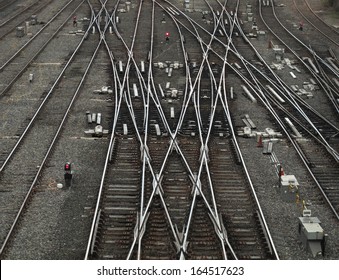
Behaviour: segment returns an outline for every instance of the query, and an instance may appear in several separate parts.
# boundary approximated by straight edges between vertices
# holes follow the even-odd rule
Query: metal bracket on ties
[[[207,161],[208,163],[209,161],[209,150],[207,144],[206,145],[202,145],[200,149],[200,154],[199,161],[201,162],[203,158],[204,153]]]
[[[160,195],[160,192],[163,196],[164,192],[162,188],[161,181],[162,183],[163,176],[159,176],[159,173],[158,173],[153,177],[153,181],[152,183],[153,189],[156,189],[156,194],[159,195]]]
[[[170,145],[171,145],[173,141],[173,145],[171,147],[171,154],[173,151],[174,148],[175,150],[179,155],[178,145],[178,143],[177,139],[171,139],[170,141]]]
[[[215,231],[219,238],[220,239],[224,241],[227,240],[227,234],[226,230],[223,226],[222,222],[219,220],[217,221],[215,217],[215,213],[208,213],[208,215],[212,222],[214,226]],[[226,232],[226,236],[225,234]]]
[[[201,182],[199,178],[198,180],[198,175],[196,174],[194,174],[193,177],[191,175],[190,178],[193,184],[193,187],[191,192],[192,196],[196,190],[197,187],[198,191],[197,195],[200,196],[202,191]]]
[[[134,239],[137,240],[138,240],[139,232],[139,212],[137,212],[136,225],[135,223],[134,234]]]
[[[140,159],[142,163],[144,158],[144,152],[145,154],[146,152],[145,157],[147,157],[150,162],[151,160],[151,156],[150,158],[149,150],[147,145],[141,145],[140,148],[140,154],[141,152]],[[147,161],[146,162],[147,164]]]
[[[215,211],[214,212],[212,208],[211,210],[208,214],[208,215],[214,226],[215,231],[218,236],[221,240],[227,240],[227,235],[225,228],[223,228],[222,219],[220,214],[219,217],[221,219],[217,219],[217,217]],[[223,234],[225,234],[226,232],[226,235]]]
[[[139,218],[139,212],[137,212],[137,218],[136,225],[134,231],[134,239],[137,240],[141,240],[145,232],[146,228],[146,223],[149,217],[150,213],[148,212],[144,218],[142,219]]]
[[[115,136],[112,141],[111,149],[110,150],[109,161],[112,162],[113,153],[115,148],[116,142],[117,141]]]
[[[95,226],[92,237],[90,250],[90,254],[93,255],[95,250],[95,244],[98,231],[100,221],[102,212],[102,209],[99,209],[98,213],[97,213]]]
[[[189,242],[185,241],[184,243],[185,231],[185,227],[183,227],[182,232],[179,232],[179,231],[176,224],[175,226],[175,230],[177,234],[179,241],[174,241],[175,246],[176,246],[178,256],[180,253],[179,260],[184,260],[187,258],[185,257],[187,254],[187,248],[189,244]]]
[[[225,227],[223,221],[221,214],[219,214],[219,218],[220,228],[217,224],[217,222],[215,218],[209,213],[209,216],[214,225],[216,234],[217,234],[220,239],[228,247],[232,254],[235,260],[238,260],[238,258],[235,253],[228,239],[228,235]],[[225,256],[226,258],[226,255]]]

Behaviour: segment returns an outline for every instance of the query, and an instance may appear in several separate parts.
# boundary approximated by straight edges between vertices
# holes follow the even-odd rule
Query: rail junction
[[[292,11],[285,5],[291,1],[257,0],[179,0],[97,0],[27,1],[0,1],[0,107],[0,210],[0,259],[150,259],[157,260],[236,259],[339,259],[339,71],[338,54],[339,34],[336,28],[325,23],[312,9],[312,1],[294,0]]]

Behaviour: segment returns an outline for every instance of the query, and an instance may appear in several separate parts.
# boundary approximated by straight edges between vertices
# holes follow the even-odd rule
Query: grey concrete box
[[[283,200],[287,202],[294,202],[296,199],[296,195],[298,191],[298,188],[299,184],[294,175],[282,175],[280,178],[280,194]]]
[[[322,240],[324,237],[324,232],[321,226],[320,225],[320,220],[316,217],[301,217],[299,218],[301,226],[301,230],[300,234],[304,236],[307,240]]]

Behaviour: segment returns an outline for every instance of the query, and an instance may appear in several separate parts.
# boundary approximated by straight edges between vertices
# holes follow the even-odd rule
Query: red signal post
[[[67,171],[71,171],[71,164],[68,162],[67,162],[64,167],[64,170]]]

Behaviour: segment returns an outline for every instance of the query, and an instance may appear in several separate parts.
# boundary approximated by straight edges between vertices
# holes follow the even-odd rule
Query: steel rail
[[[305,166],[315,183],[320,190],[325,200],[337,218],[339,217],[337,212],[332,204],[332,203],[327,196],[321,185],[318,181],[310,168],[308,161],[306,158],[305,154],[301,151],[299,147],[296,143],[294,138],[293,137],[288,131],[286,127],[276,111],[272,107],[271,103],[279,108],[283,107],[273,98],[265,95],[261,89],[265,88],[264,87],[258,80],[256,83],[259,87],[257,87],[255,91],[257,95],[261,100],[265,106],[271,113],[272,115],[275,119],[280,125],[283,130],[288,137]],[[305,127],[304,129],[312,136],[313,136],[311,132],[309,132]],[[315,137],[314,137],[317,142],[318,140],[318,143],[324,145]],[[327,149],[326,145],[325,148]]]
[[[253,69],[260,74],[266,79],[267,79],[269,83],[275,87],[278,87],[279,90],[283,95],[285,91],[288,95],[289,96],[293,96],[292,92],[289,88],[273,71],[267,64],[261,56],[253,46],[254,51],[259,59],[266,67],[269,71],[276,79],[281,87],[280,89],[277,84],[271,80],[272,79],[258,69],[251,63],[243,58],[240,54],[234,51],[235,47],[232,42],[232,47],[231,51],[241,60],[246,69],[248,64]],[[314,108],[310,107],[307,103],[300,98],[301,97],[296,96],[295,98],[289,99],[289,97],[285,97],[290,100],[292,101],[290,101],[292,105],[297,103],[295,99],[297,99],[299,103],[301,103],[316,115],[327,123],[336,130],[338,129],[325,118],[318,113]],[[251,43],[250,42],[247,38],[243,32],[242,31],[242,35],[244,39],[247,43]],[[237,26],[241,29],[239,22],[237,22]]]
[[[261,18],[263,22],[269,30],[278,40],[284,44],[288,50],[295,55],[295,56],[318,81],[320,78],[308,64],[297,54],[295,50],[294,50],[275,33],[272,29],[266,22],[263,17],[262,13],[261,2],[262,1],[258,0],[259,2],[259,11]],[[322,62],[321,63],[327,67],[327,69],[337,76],[339,75],[338,71],[331,66],[329,65],[320,57],[308,46],[301,41],[291,32],[280,22],[275,12],[274,6],[271,3],[273,15],[279,23],[282,28],[293,38],[301,45],[306,49],[307,49],[310,54],[315,55],[318,60]]]
[[[328,150],[330,153],[334,158],[338,158],[338,156],[337,154],[329,144],[326,140],[321,133],[312,122],[307,115],[300,107],[297,103],[291,92],[288,88],[283,86],[283,87],[288,95],[290,99],[289,99],[291,102],[291,104],[295,104],[296,107],[295,107],[298,111],[311,126],[320,138],[319,138],[328,148]],[[262,16],[261,11],[261,1],[259,1],[260,9],[259,7],[260,13],[260,14],[264,23],[266,24]],[[277,36],[272,30],[270,31]],[[277,77],[276,74],[272,74],[276,77]],[[273,72],[270,68],[271,73],[273,73]],[[282,82],[279,83],[282,85]],[[274,7],[273,10],[274,12]]]
[[[304,14],[300,8],[298,8],[298,5],[297,5],[295,0],[293,0],[293,3],[295,7],[297,10],[306,21],[314,28],[318,31],[324,36],[338,47],[339,47],[339,43],[338,42],[334,40],[320,29],[317,25],[313,24],[311,20]],[[331,32],[336,34],[339,35],[339,32],[329,25],[318,16],[311,8],[308,2],[306,1],[304,1],[311,12],[317,19],[319,21],[331,30]]]
[[[147,97],[145,107],[146,105],[146,110],[144,120],[144,124],[145,128],[144,131],[144,146],[147,147],[148,133],[149,114],[150,106],[150,95],[151,93],[150,84],[152,69],[152,64],[154,36],[154,15],[155,17],[154,8],[154,2],[152,2],[151,30],[150,34],[151,34],[150,42],[149,61],[150,66],[148,70],[147,89],[145,89],[147,93]],[[146,163],[149,163],[148,155],[145,149],[143,154],[142,177],[142,190],[140,204],[140,219],[143,215],[144,199],[145,192],[146,170]],[[138,259],[141,259],[141,255],[142,247],[141,249],[142,241],[142,236],[140,236],[138,246]],[[139,79],[141,89],[143,80],[140,74]],[[171,221],[169,222],[173,232],[175,233],[174,227]],[[168,219],[169,221],[170,217],[166,207],[165,210]],[[132,251],[133,246],[131,246],[130,254],[129,254],[127,259],[129,259],[131,254],[133,250]],[[139,233],[141,229],[140,224],[138,228]],[[159,185],[159,181],[156,181],[158,187]],[[153,179],[158,179],[156,175]],[[161,194],[161,200],[163,201],[163,198]],[[174,233],[175,239],[177,236]],[[166,203],[162,202],[164,206]],[[144,99],[144,94],[143,97]],[[148,152],[148,147],[147,150]]]
[[[39,0],[29,6],[24,8],[23,10],[19,11],[11,17],[0,24],[0,28],[2,27],[12,20],[13,20],[21,14],[28,10],[41,1]],[[1,36],[0,35],[0,39],[1,39],[14,29],[17,26],[15,26],[7,32]],[[41,10],[41,9],[45,7],[45,5],[41,7],[38,9],[33,12],[36,13]],[[13,4],[14,3],[8,3],[6,6]],[[48,3],[52,2],[52,0],[50,0]]]
[[[86,261],[90,257],[91,249],[95,236],[95,228],[99,217],[98,214],[100,210],[100,204],[102,197],[104,186],[105,175],[107,171],[108,165],[110,161],[112,148],[113,148],[114,137],[114,133],[117,121],[115,120],[118,118],[114,118],[112,130],[108,147],[105,160],[104,166],[102,174],[95,208],[91,228],[89,234],[86,251],[84,258]],[[117,81],[119,76],[116,74],[115,64],[114,66],[113,56],[103,35],[104,35],[100,27],[100,25],[97,21],[96,23],[102,39],[105,45],[109,55],[111,64],[113,68],[113,76],[118,78],[114,80]],[[119,93],[115,91],[115,97],[116,103],[122,104],[123,95],[121,94],[122,90],[121,89],[121,85],[119,84],[120,89]],[[93,12],[94,12],[90,0],[87,1]],[[102,5],[101,10],[104,9],[104,4],[109,0],[106,0]],[[117,109],[116,114],[120,113],[119,112],[120,106],[118,106]],[[116,6],[117,7],[120,1],[118,0]],[[105,28],[107,28],[108,26],[107,22]],[[98,14],[95,16],[98,17]],[[109,19],[112,20],[112,18]]]
[[[223,69],[221,75],[222,79],[220,81],[218,88],[218,97],[219,95],[224,109],[225,114],[228,118],[229,124],[231,127],[232,135],[237,151],[240,156],[244,171],[247,176],[248,181],[255,199],[259,214],[263,222],[263,229],[266,233],[265,236],[267,236],[267,241],[271,249],[271,253],[275,258],[280,259],[277,252],[271,235],[267,224],[260,204],[258,199],[252,182],[250,177],[245,163],[242,157],[242,154],[236,138],[231,119],[230,115],[230,111],[228,107],[226,95],[226,82],[225,77],[227,55],[224,60]],[[232,31],[237,21],[237,13],[238,9],[235,10],[233,22],[231,26],[231,31]],[[233,32],[231,32],[229,38],[227,35],[228,39],[227,52],[230,48],[231,41],[230,39]],[[222,99],[221,95],[222,89],[225,94],[225,100]],[[222,4],[219,5],[223,8],[223,12],[226,12],[230,18],[230,16],[226,10],[222,6]],[[237,26],[239,30],[241,30],[241,26]],[[226,30],[224,29],[225,34],[227,34]]]
[[[18,54],[28,46],[33,40],[49,26],[54,20],[56,18],[73,2],[76,0],[71,0],[50,19],[40,30],[36,33],[17,51],[0,67],[0,71],[3,71],[6,66],[15,58],[16,58]],[[61,26],[62,27],[65,25],[71,16],[70,15],[67,19]],[[78,8],[84,1],[80,2],[82,3],[74,10],[78,9]],[[55,32],[57,32],[61,29],[59,29]],[[74,13],[74,12],[75,11],[71,12]]]
[[[15,76],[6,86],[0,93],[0,98],[9,90],[10,90],[13,85],[26,70],[29,66],[41,53],[47,46],[51,41],[59,32],[69,20],[76,10],[80,8],[80,7],[84,2],[86,0],[82,0],[82,2],[74,9],[70,15],[58,28],[51,36],[29,60],[21,69]],[[3,71],[6,66],[15,58],[17,57],[19,53],[23,51],[33,39],[37,36],[43,31],[45,27],[43,27],[38,33],[21,48],[8,60],[0,67],[0,71]],[[71,0],[65,7],[50,20],[46,26],[46,27],[58,16],[67,8],[69,4],[70,4],[75,0]]]
[[[208,178],[210,190],[212,196],[212,200],[214,211],[210,213],[210,217],[215,224],[218,230],[217,234],[221,239],[224,257],[226,260],[227,258],[226,252],[224,247],[226,244],[229,248],[234,259],[238,259],[231,245],[227,240],[227,236],[223,236],[222,230],[222,226],[221,222],[219,218],[218,210],[215,198],[213,185],[209,168],[207,156],[205,147],[207,147],[209,142],[210,136],[211,131],[216,110],[218,102],[219,95],[216,96],[215,101],[213,98],[214,95],[212,86],[211,99],[211,114],[210,121],[208,125],[208,129],[206,139],[203,139],[202,131],[201,127],[201,119],[200,105],[196,103],[200,98],[200,89],[197,90],[197,97],[193,99],[193,103],[194,102],[197,119],[200,119],[200,122],[198,122],[198,126],[200,135],[201,147],[201,162],[199,167],[199,171],[197,175],[197,180],[200,181],[203,167],[204,166],[206,167],[206,171]],[[202,48],[203,56],[208,56],[209,48],[214,40],[217,31],[219,26],[222,22],[223,16],[223,12],[219,16],[214,13],[210,5],[206,2],[210,8],[210,9],[213,14],[215,24],[212,32],[210,41],[206,49],[205,49],[201,43]],[[205,61],[208,67],[210,76],[215,88],[217,87],[215,76],[211,68],[210,64],[208,60]],[[228,46],[226,49],[225,60],[227,59],[228,51]],[[228,1],[226,0],[223,7],[225,7]],[[188,231],[186,235],[188,237]]]
[[[93,221],[86,253],[85,258],[86,259],[88,258],[91,245],[93,241],[93,237],[96,220],[99,216],[95,213],[98,213],[99,205],[103,187],[104,179],[107,167],[107,158],[106,160],[105,169],[103,173],[101,184],[98,197],[97,204]],[[128,99],[126,95],[126,91],[124,91],[124,85],[127,79],[126,76],[128,72],[129,74],[130,63],[128,63],[123,80],[122,86],[120,88],[120,96],[125,95],[125,100],[128,104]],[[145,209],[145,214],[141,215],[141,219],[138,219],[139,223],[138,229],[139,233],[138,232],[137,238],[139,238],[139,234],[141,230],[144,226],[148,218],[148,213]],[[139,142],[143,142],[137,128],[137,125],[133,117],[132,119],[139,141]],[[113,137],[114,133],[113,131],[108,151],[108,160],[112,149]],[[157,178],[153,171],[150,164],[149,156],[146,157],[147,161],[152,173],[153,178]],[[129,56],[129,60],[133,61],[132,50],[127,48]],[[132,117],[134,115],[133,110],[131,104],[127,106]],[[170,223],[172,226],[172,230],[177,240],[175,232],[174,226]],[[136,238],[133,242],[132,247],[133,248],[136,242]],[[158,189],[154,188],[153,193]],[[168,212],[165,208],[168,217],[169,218]],[[138,254],[140,258],[140,248]],[[110,17],[110,22],[112,21],[112,17]],[[166,206],[164,202],[162,204]],[[147,210],[150,207],[146,207]],[[127,258],[130,258],[129,254]],[[135,35],[133,40],[134,42]],[[125,46],[128,46],[125,44],[124,42]],[[151,199],[149,203],[150,205]],[[142,2],[139,3],[142,4]],[[143,154],[146,155],[146,153]],[[159,184],[159,182],[156,183]]]
[[[147,214],[151,203],[153,199],[155,194],[160,186],[160,181],[159,183],[158,178],[161,178],[161,172],[158,174],[154,174],[153,168],[152,168],[148,158],[147,157],[148,163],[148,165],[151,170],[153,180],[156,184],[156,185],[152,193],[147,206],[144,211]],[[175,240],[179,245],[180,241],[176,232],[173,224],[171,220],[171,217],[167,208],[167,206],[161,192],[157,193],[159,194],[162,203],[166,213],[166,215],[173,233]],[[148,80],[147,89],[146,89],[149,94],[150,92],[150,80],[153,79],[149,76]],[[138,250],[140,253],[141,249],[141,238],[140,240]],[[145,135],[145,141],[142,145],[146,146],[147,135]],[[151,61],[152,61],[152,55],[150,55],[150,65],[152,65]],[[153,18],[154,16],[154,1],[153,3]],[[144,158],[143,162],[145,163],[145,156],[146,154],[144,152]],[[144,205],[140,205],[142,210],[140,211],[142,214],[143,207],[142,206]],[[142,227],[141,225],[140,229],[144,226],[144,222],[142,222]],[[131,247],[130,254],[131,254],[133,247],[132,245]],[[153,73],[151,71],[151,66],[149,70],[149,73]],[[154,23],[154,19],[152,22],[152,27]],[[143,217],[141,216],[140,220],[143,220]],[[166,156],[165,161],[168,160]],[[152,32],[155,29],[153,28],[152,28]],[[153,32],[152,34],[151,36],[153,36]],[[153,40],[151,40],[152,44]],[[148,98],[150,95],[148,94]],[[169,126],[168,129],[170,131]],[[147,216],[145,215],[145,217],[149,217]]]
[[[323,61],[323,59],[319,56],[308,46],[304,43],[297,37],[284,26],[278,18],[276,14],[274,6],[272,0],[270,0],[272,5],[272,11],[274,16],[284,30],[301,45],[306,49],[307,49],[309,53],[316,56],[318,60],[323,62],[323,64],[327,66],[327,67],[334,75],[338,76],[339,74],[335,69]],[[309,70],[311,69],[300,57],[296,52],[295,50],[294,50],[275,33],[266,23],[262,17],[263,22],[273,35],[286,46],[305,67],[312,73],[314,73],[313,72]],[[262,1],[258,0],[260,3],[259,2],[260,8],[260,15],[261,13],[261,2]]]
[[[293,97],[293,95],[287,85],[284,86],[284,82],[279,78],[277,76],[268,66],[269,71],[277,78],[279,83],[282,87],[283,91],[287,92],[288,93],[289,99],[292,105],[295,106],[300,113],[305,119],[308,123],[310,121],[305,113],[300,108],[298,104]],[[258,69],[252,64],[244,59],[241,55],[232,49],[231,48],[231,52],[237,56],[243,63],[245,65],[249,65],[264,77],[268,77]],[[331,126],[337,129],[337,128],[322,116],[313,109],[311,108],[309,109],[312,111],[321,118],[325,121]],[[312,122],[309,124],[315,129],[327,146],[328,146],[328,144],[322,136],[321,134],[313,124]],[[224,59],[212,49],[213,52],[222,60]],[[224,44],[217,38],[214,39],[218,41],[222,44]],[[246,84],[250,84],[252,83],[248,80],[247,80]],[[331,150],[330,146],[328,150]],[[233,42],[232,45],[234,49],[235,47],[233,46]],[[245,36],[244,36],[246,40],[247,40]],[[305,104],[305,102],[302,103]]]
[[[49,148],[46,153],[32,182],[21,205],[19,210],[3,243],[0,250],[0,256],[2,255],[14,230],[16,227],[20,218],[22,217],[23,211],[25,207],[28,203],[29,198],[31,195],[36,184],[38,179],[42,172],[46,162],[51,153],[54,146],[60,134],[66,120],[73,105],[83,83],[99,48],[100,44],[98,44],[96,49],[89,63],[86,68],[85,72],[75,91],[61,122],[60,123],[52,140]],[[53,92],[59,80],[62,76],[64,72],[73,59],[73,58],[78,51],[84,40],[87,35],[90,25],[89,27],[82,39],[82,40],[76,49],[61,73],[58,78],[58,79],[51,88],[44,101],[40,106],[30,123],[27,127],[23,135],[25,135],[28,130],[33,122],[40,111],[42,107],[47,100],[48,96]]]
[[[0,10],[2,10],[16,2],[18,0],[11,0],[7,1],[5,0],[0,3],[1,7],[0,5]],[[5,3],[5,4],[3,3],[4,1]]]
[[[153,170],[150,166],[150,159],[148,153],[146,141],[147,141],[147,129],[144,137],[144,141],[142,141],[142,138],[139,133],[135,119],[134,114],[132,103],[130,99],[130,95],[127,97],[125,92],[125,100],[128,106],[128,110],[130,111],[131,118],[133,122],[143,153],[142,181],[141,192],[142,190],[141,198],[140,211],[139,224],[137,228],[138,232],[133,242],[131,247],[130,252],[126,258],[130,258],[130,256],[136,243],[136,239],[139,238],[138,247],[138,260],[141,256],[141,238],[140,233],[144,226],[148,218],[147,206],[144,212],[144,201],[143,203],[145,184],[144,186],[145,181],[145,177],[146,163],[147,162],[151,170],[153,178],[157,182],[157,186],[155,190],[158,188],[159,184],[158,180]],[[128,52],[129,56],[128,60],[132,60],[135,64],[135,67],[138,68],[133,57],[133,49],[137,32],[139,21],[142,5],[142,1],[140,1],[138,13],[132,42],[130,48],[126,48]],[[173,233],[175,234],[174,227],[170,221],[171,228]],[[146,89],[148,96],[149,101],[149,90]],[[130,72],[129,71],[129,66],[127,70],[126,68],[126,73]],[[149,106],[147,106],[147,113],[149,109]],[[125,83],[128,84],[128,81]],[[125,42],[125,46],[127,46]]]
[[[154,192],[153,192],[149,201],[150,202],[151,202],[154,195]],[[167,156],[164,158],[166,158],[164,162],[167,160]],[[176,142],[174,141],[172,141],[172,144]],[[168,151],[169,151],[172,149],[170,148]],[[148,208],[147,206],[146,210]],[[166,210],[166,205],[165,208]],[[187,163],[186,162],[186,164],[187,164]],[[159,175],[159,177],[160,177],[160,176]],[[206,200],[206,199],[205,198],[205,200]],[[150,205],[150,204],[149,203],[149,205]]]
[[[330,208],[338,220],[339,220],[339,215],[332,204],[332,203],[327,196],[321,185],[314,174],[313,173],[306,158],[304,154],[297,145],[293,137],[288,131],[288,130],[283,122],[272,106],[270,101],[267,98],[264,93],[260,90],[258,92],[256,91],[258,97],[265,106],[271,113],[274,118],[278,123],[283,130],[292,145],[297,153],[304,164],[305,167],[315,183]],[[276,103],[275,99],[271,99],[272,103]]]
[[[186,236],[187,236],[187,235],[186,234]]]
[[[314,60],[315,60],[318,67],[320,73],[319,73],[322,77],[323,81],[319,83],[320,85],[326,93],[329,99],[337,113],[339,113],[339,102],[337,102],[337,98],[339,97],[339,91],[325,72],[323,68],[321,66],[319,62],[314,55]]]
[[[321,137],[319,141],[323,141],[324,139],[321,134],[309,119],[302,109],[300,107],[297,103],[300,103],[317,116],[325,122],[335,130],[337,131],[339,129],[330,122],[330,121],[323,116],[313,108],[309,106],[306,102],[299,97],[294,95],[287,85],[283,82],[279,76],[273,72],[273,71],[267,64],[258,52],[252,46],[257,56],[260,60],[266,67],[269,71],[276,79],[277,83],[271,80],[272,79],[258,69],[252,64],[244,59],[239,53],[237,56],[241,60],[244,67],[247,68],[247,64],[249,66],[257,72],[279,91],[291,104],[293,106],[297,109],[301,115],[315,130]],[[246,36],[242,33],[243,38],[249,43],[249,41]],[[329,146],[325,140],[324,145]],[[239,29],[241,28],[239,23],[237,23]]]
[[[320,17],[317,14],[312,8],[307,0],[304,0],[304,1],[308,7],[310,11],[312,11],[313,14],[321,21],[326,25],[333,31],[338,34],[339,34],[339,33],[334,27],[330,25]]]
[[[279,124],[288,138],[290,142],[294,148],[304,164],[310,175],[320,191],[325,200],[336,217],[338,219],[339,219],[339,215],[336,211],[334,207],[324,191],[321,185],[316,178],[309,166],[304,154],[299,149],[290,133],[288,131],[285,125],[276,112],[269,101],[261,89],[265,87],[253,76],[256,84],[262,86],[257,86],[255,90],[254,91],[258,97]],[[254,46],[249,42],[250,46],[255,50]],[[277,104],[278,103],[274,100],[276,99],[271,99],[273,102]],[[234,68],[233,70],[237,72],[238,72],[238,70]],[[238,73],[239,76],[242,76],[242,73]]]
[[[210,122],[208,126],[208,131],[207,136],[205,140],[203,139],[202,126],[202,121],[200,109],[200,105],[196,101],[200,99],[200,92],[199,87],[195,95],[193,97],[193,101],[197,119],[201,121],[198,122],[198,127],[200,136],[201,146],[201,156],[199,169],[198,173],[196,177],[198,182],[200,182],[203,168],[205,166],[212,198],[212,202],[214,211],[210,211],[210,217],[212,221],[215,225],[221,235],[217,233],[220,239],[223,251],[224,260],[228,258],[225,249],[226,241],[234,258],[238,259],[231,245],[227,242],[227,238],[225,236],[221,237],[222,233],[222,227],[221,222],[219,218],[218,210],[215,198],[212,180],[211,179],[211,175],[208,167],[208,163],[205,146],[207,147],[209,140],[210,133],[213,122],[216,106],[218,100],[216,97],[214,105],[215,106],[211,105],[211,109],[212,109]],[[203,46],[201,42],[200,42],[203,54],[203,57],[208,57],[208,53],[211,45],[213,41],[219,25],[222,19],[222,14],[218,17],[213,12],[214,18],[214,26],[212,34],[209,42],[206,49]],[[206,58],[205,64],[207,64],[211,78],[216,84],[214,75],[211,69],[209,61]],[[185,236],[187,243],[187,237],[189,233],[190,224],[187,225]],[[199,187],[196,184],[195,189],[195,194],[198,194]],[[213,87],[212,88],[211,96],[213,97]],[[203,67],[205,63],[201,63],[201,67]],[[193,214],[193,208],[190,214],[194,215]],[[212,97],[210,102],[214,102]],[[226,5],[227,1],[223,4]],[[201,78],[199,77],[199,83]]]
[[[30,121],[12,149],[5,160],[2,164],[0,168],[0,173],[2,172],[11,158],[31,127],[32,126],[44,105],[47,101],[61,79],[64,74],[64,73],[72,61],[74,57],[79,50],[84,41],[85,40],[88,33],[88,29],[80,42],[77,46],[70,58],[63,68],[55,81],[48,92],[45,97],[40,104],[38,108],[32,117]]]
[[[286,46],[309,71],[319,83],[323,86],[324,81],[321,78],[315,71],[298,56],[296,52],[290,48],[289,47],[286,43],[281,40],[278,35],[274,33],[274,32],[268,25],[265,21],[262,14],[262,10],[261,1],[259,0],[259,13],[261,18],[263,22],[270,31],[273,34]],[[307,48],[312,55],[314,57],[318,60],[328,68],[331,68],[326,62],[317,56],[315,52],[310,48],[301,42],[298,43],[300,43],[306,48]],[[276,17],[281,26],[285,29],[286,33],[287,32],[297,40],[298,40],[293,34],[286,29],[278,19],[277,17]],[[334,74],[338,75],[338,73],[333,71],[336,71],[333,69],[331,69],[332,71]],[[275,16],[274,8],[272,8]]]
[[[153,196],[156,190],[157,189],[154,189],[152,195],[150,196]],[[175,141],[171,141],[173,142],[170,144],[174,145]],[[151,198],[149,201],[149,205],[151,202]],[[136,123],[133,124],[136,126]],[[143,220],[146,221],[146,218]],[[148,212],[146,211],[145,211],[146,213]],[[140,142],[140,139],[139,140]]]
[[[305,119],[321,138],[317,138],[312,132],[311,134],[309,129],[305,128],[305,132],[306,131],[320,143],[325,146],[328,152],[335,158],[339,157],[336,152],[327,142],[315,126],[304,112],[299,106],[298,103],[300,102],[307,108],[315,114],[321,119],[323,120],[336,130],[339,130],[325,118],[299,98],[299,97],[295,98],[289,89],[284,83],[270,68],[253,46],[252,46],[258,57],[264,64],[266,66],[282,87],[281,89],[278,88],[279,92],[284,96],[284,98],[288,100]],[[268,77],[253,65],[248,63],[244,63],[244,65],[247,69],[247,64],[251,66],[254,69],[266,79],[275,87],[278,86]],[[295,118],[296,117],[292,115],[290,116],[294,119],[304,127],[300,122],[300,121]],[[251,45],[252,45],[243,33],[242,34],[245,40]],[[238,24],[238,25],[240,29],[240,24]],[[297,98],[298,101],[297,103],[296,99]],[[286,96],[285,91],[287,94]]]

